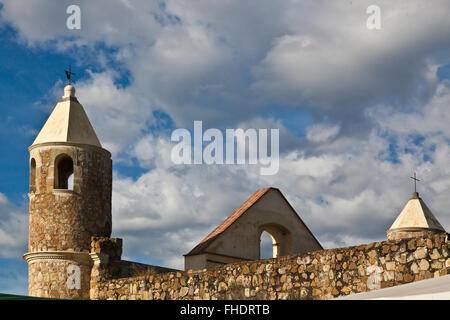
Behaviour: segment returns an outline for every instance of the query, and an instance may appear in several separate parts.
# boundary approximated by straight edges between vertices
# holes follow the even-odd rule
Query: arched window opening
[[[260,259],[277,258],[279,255],[279,244],[276,240],[269,232],[265,231],[263,231],[261,235],[260,242]]]
[[[72,159],[68,156],[67,155],[63,155],[59,157],[58,157],[55,162],[55,189],[69,189],[69,177],[74,174],[73,173],[73,163]],[[72,181],[71,190],[73,190],[73,178]]]
[[[34,158],[32,160],[31,158],[30,169],[30,192],[36,192],[36,162]]]

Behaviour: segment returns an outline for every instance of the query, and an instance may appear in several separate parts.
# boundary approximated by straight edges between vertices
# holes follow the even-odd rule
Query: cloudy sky
[[[0,244],[0,292],[27,293],[27,265],[20,257],[26,252],[28,227],[28,148],[62,94],[65,83],[64,69],[70,64],[76,76],[77,97],[84,107],[104,147],[113,153],[113,236],[124,238],[124,258],[183,269],[182,254],[186,253],[258,188],[272,186],[279,188],[325,248],[360,244],[385,239],[385,233],[413,192],[410,176],[416,171],[420,180],[419,192],[446,230],[450,230],[450,125],[450,5],[448,0],[419,1],[409,0],[390,1],[228,0],[164,1],[124,0],[66,1],[42,0],[0,0]],[[170,157],[172,131],[177,128],[193,129],[193,120],[203,120],[203,128],[278,128],[280,132],[280,170],[275,176],[261,176],[257,165],[174,165]],[[81,30],[68,30],[66,9],[72,3],[81,7]],[[381,30],[369,30],[366,25],[368,5],[377,4],[381,10]]]

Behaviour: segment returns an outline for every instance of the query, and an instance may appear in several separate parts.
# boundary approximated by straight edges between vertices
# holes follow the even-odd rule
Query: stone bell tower
[[[89,298],[89,288],[92,260],[89,254],[91,236],[109,237],[111,233],[111,212],[112,166],[111,154],[102,147],[82,106],[75,96],[75,88],[71,85],[64,87],[64,95],[58,103],[34,142],[29,148],[30,156],[30,192],[29,243],[28,252],[23,256],[29,266],[29,295],[41,297],[84,299]]]

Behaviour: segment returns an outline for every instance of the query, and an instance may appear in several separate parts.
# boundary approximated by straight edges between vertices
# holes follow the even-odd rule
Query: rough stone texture
[[[395,230],[389,230],[386,232],[388,241],[389,240],[396,240],[412,238],[423,237],[431,237],[436,234],[442,233],[442,231],[438,230],[419,230],[421,229],[413,230],[399,230],[393,229]]]
[[[95,270],[105,276],[91,277],[91,299],[202,299],[206,300],[213,299],[329,299],[334,297],[376,289],[376,282],[382,288],[445,275],[450,271],[449,243],[448,234],[443,233],[430,237],[379,242],[364,245],[328,250],[324,250],[272,259],[239,262],[209,269],[181,272],[171,272],[137,277],[117,278],[105,271],[109,268],[108,263],[103,263],[102,270],[99,264],[93,268],[93,275]]]
[[[90,284],[90,274],[91,266],[79,264],[73,261],[63,260],[42,260],[29,263],[29,295],[39,297],[61,298],[84,299],[90,298],[86,293],[86,288],[89,288]],[[73,289],[69,290],[67,284],[67,268],[72,265],[76,265],[80,267],[80,281],[81,289]]]
[[[37,165],[36,169],[37,189],[35,193],[30,193],[29,251],[67,250],[90,252],[90,236],[109,236],[111,232],[111,199],[112,177],[112,164],[109,153],[103,152],[99,149],[73,146],[45,146],[31,150],[31,157],[35,159]],[[55,159],[59,154],[68,154],[74,161],[74,190],[53,190],[54,165]]]
[[[111,233],[111,199],[112,177],[112,163],[109,152],[103,149],[91,146],[62,143],[36,145],[30,148],[30,158],[36,161],[35,177],[36,181],[34,190],[30,190],[29,253],[50,252],[84,252],[88,255],[91,246],[90,242],[91,236],[104,236],[109,237]],[[55,290],[59,291],[59,298],[89,298],[90,266],[84,265],[78,261],[46,259],[29,259],[29,294],[35,296],[48,297],[57,295]],[[62,190],[54,189],[55,170],[55,161],[60,154],[68,155],[73,161],[74,186],[72,190]],[[67,268],[70,264],[81,267],[81,290],[67,290]]]
[[[98,293],[99,285],[108,281],[107,279],[131,277],[139,275],[152,275],[170,272],[178,270],[132,262],[124,260],[121,260],[122,248],[122,239],[103,237],[91,237],[91,254],[94,264],[91,271],[90,282],[90,295],[91,299],[98,299]]]

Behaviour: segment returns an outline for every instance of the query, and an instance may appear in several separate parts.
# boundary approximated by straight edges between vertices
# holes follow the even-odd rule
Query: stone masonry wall
[[[99,286],[113,278],[119,278],[130,277],[138,275],[152,275],[170,272],[178,270],[161,267],[123,260],[121,260],[122,248],[122,239],[105,237],[91,237],[91,251],[90,255],[94,263],[90,275],[90,293],[91,299],[98,299]]]
[[[56,146],[43,146],[31,150],[31,158],[35,159],[37,166],[36,170],[37,188],[36,192],[30,192],[29,252],[53,250],[60,251],[72,250],[90,252],[90,237],[94,235],[99,236],[109,236],[111,232],[111,197],[112,175],[112,164],[108,154],[92,148],[61,145]],[[54,164],[56,157],[61,154],[66,154],[72,158],[74,165],[74,190],[54,190]]]
[[[442,233],[431,237],[386,241],[351,247],[317,251],[304,254],[271,259],[233,263],[209,269],[183,272],[174,272],[126,278],[96,277],[99,281],[91,278],[91,299],[224,299],[325,299],[387,287],[440,276],[450,273],[449,241],[448,234]],[[104,268],[109,268],[105,263]]]
[[[37,297],[63,298],[80,299],[89,299],[89,291],[84,289],[90,286],[90,273],[91,267],[87,265],[79,264],[66,260],[42,260],[29,263],[29,295]],[[80,289],[69,289],[66,283],[67,281],[67,271],[69,267],[75,265],[77,265],[80,269]]]

